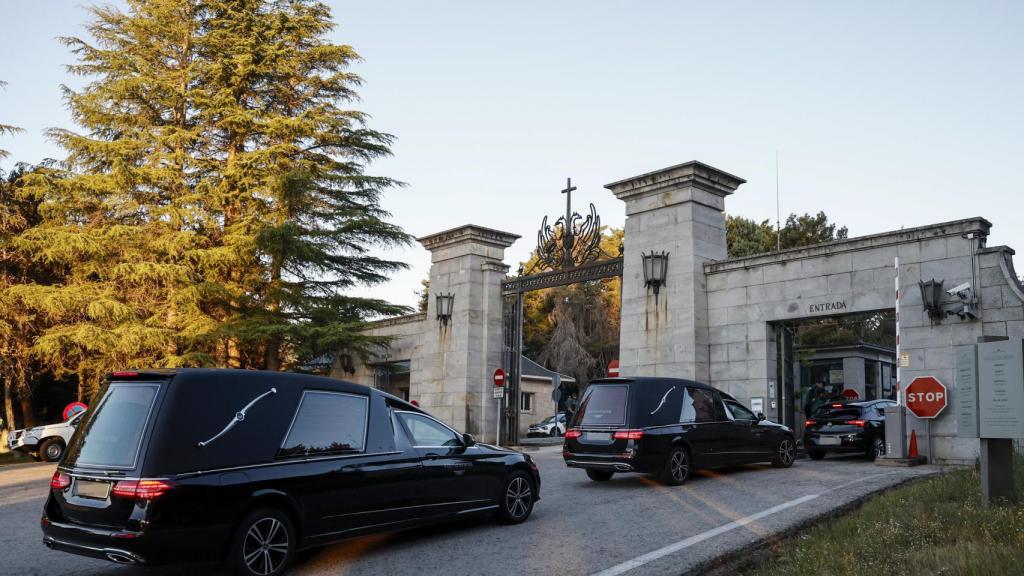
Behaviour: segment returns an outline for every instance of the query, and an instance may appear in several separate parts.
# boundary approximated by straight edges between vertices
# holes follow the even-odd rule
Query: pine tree
[[[206,293],[217,290],[208,284],[207,271],[226,261],[210,241],[210,231],[218,225],[197,189],[205,168],[193,156],[202,134],[193,117],[195,40],[199,32],[198,2],[179,0],[132,0],[126,13],[110,7],[94,7],[87,29],[94,39],[64,38],[79,61],[68,70],[91,80],[80,92],[64,87],[65,100],[81,132],[54,128],[48,135],[68,152],[62,165],[27,176],[30,191],[41,203],[42,222],[19,236],[20,246],[44,264],[67,267],[69,273],[61,284],[50,286],[32,284],[21,287],[20,296],[38,311],[54,320],[37,341],[34,350],[58,373],[77,373],[81,384],[95,385],[104,372],[129,366],[172,366],[208,363],[212,359],[205,348],[217,322],[204,308]]]
[[[347,296],[344,291],[356,285],[380,282],[403,264],[372,257],[370,249],[409,241],[380,208],[380,195],[397,182],[363,173],[367,163],[388,153],[392,137],[368,129],[365,114],[348,108],[360,79],[346,69],[358,57],[350,47],[331,44],[325,37],[332,27],[329,10],[322,3],[306,0],[129,0],[127,10],[97,6],[87,28],[93,40],[64,39],[79,60],[68,69],[91,80],[80,92],[65,88],[65,99],[81,131],[52,130],[50,136],[69,153],[62,166],[30,175],[29,190],[41,204],[42,223],[18,236],[19,246],[49,265],[69,267],[68,279],[57,286],[25,285],[18,296],[54,321],[36,341],[35,351],[59,373],[72,372],[93,383],[107,370],[128,366],[221,365],[278,369],[286,361],[344,348],[361,353],[377,341],[358,333],[367,317],[404,311],[381,300]]]
[[[209,2],[208,34],[204,44],[209,63],[202,81],[205,103],[197,117],[215,131],[207,156],[226,159],[216,167],[217,177],[209,180],[212,195],[222,201],[226,244],[247,263],[244,270],[234,270],[228,282],[233,291],[225,331],[246,351],[244,364],[277,370],[285,363],[345,348],[362,353],[375,340],[360,336],[359,329],[367,318],[408,311],[378,299],[358,298],[344,294],[352,286],[377,284],[405,265],[372,256],[370,249],[408,243],[409,236],[385,220],[389,215],[380,208],[381,193],[398,184],[393,179],[365,174],[366,164],[388,154],[393,137],[368,128],[366,114],[350,108],[361,80],[348,69],[359,57],[350,46],[332,44],[326,37],[333,27],[328,6],[311,0]]]

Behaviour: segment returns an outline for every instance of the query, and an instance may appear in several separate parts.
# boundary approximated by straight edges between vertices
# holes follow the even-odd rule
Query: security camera
[[[965,293],[971,289],[970,283],[965,282],[946,291],[947,294],[951,296],[956,296],[961,298],[965,298]]]

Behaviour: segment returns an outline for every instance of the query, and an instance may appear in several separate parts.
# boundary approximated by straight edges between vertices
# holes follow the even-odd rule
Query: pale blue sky
[[[470,222],[523,235],[509,253],[511,263],[529,254],[541,218],[565,209],[559,191],[568,175],[579,187],[579,203],[593,201],[607,224],[622,225],[624,209],[602,184],[694,158],[749,180],[726,203],[729,212],[759,219],[775,217],[775,152],[781,155],[782,213],[824,210],[855,236],[979,215],[995,223],[990,243],[1024,247],[1024,193],[1019,172],[1024,151],[1023,2],[471,2],[334,1],[338,40],[353,45],[365,59],[356,69],[367,81],[360,94],[376,128],[397,135],[394,157],[375,164],[374,171],[409,182],[383,202],[406,231],[418,236]],[[33,162],[61,154],[41,133],[49,126],[72,126],[57,87],[70,80],[62,68],[72,57],[54,37],[79,33],[84,14],[81,0],[0,0],[0,16],[5,22],[0,40],[0,78],[10,83],[0,95],[0,120],[27,128],[25,135],[0,138],[0,146],[13,152],[3,168],[17,160]],[[414,267],[374,293],[410,305],[430,257],[417,245],[396,255]]]

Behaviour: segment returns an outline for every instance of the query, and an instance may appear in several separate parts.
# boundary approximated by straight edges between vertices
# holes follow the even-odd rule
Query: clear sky
[[[389,193],[383,204],[406,230],[417,237],[470,222],[523,236],[508,252],[510,265],[529,255],[542,217],[565,211],[560,191],[568,175],[578,187],[578,210],[594,201],[606,224],[621,226],[623,207],[603,184],[695,158],[749,180],[727,202],[727,212],[759,219],[775,218],[775,153],[779,151],[783,213],[824,211],[854,236],[981,215],[994,222],[990,245],[1007,244],[1024,250],[1024,192],[1020,171],[1024,157],[1024,2],[850,2],[828,1],[787,2],[411,1],[333,1],[337,40],[354,46],[365,59],[355,68],[365,79],[362,108],[373,115],[372,127],[398,136],[393,157],[375,164],[371,171],[404,180],[409,187]],[[4,24],[0,40],[0,78],[10,84],[0,95],[0,122],[24,126],[26,134],[0,139],[0,147],[13,153],[1,166],[61,155],[42,133],[46,127],[72,127],[57,86],[78,83],[61,68],[73,58],[54,38],[79,33],[85,16],[81,0],[0,0]],[[373,293],[408,305],[429,267],[429,254],[417,244],[393,255],[413,267]]]

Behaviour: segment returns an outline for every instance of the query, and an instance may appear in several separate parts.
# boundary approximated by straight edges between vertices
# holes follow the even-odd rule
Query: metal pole
[[[496,424],[496,428],[495,445],[501,445],[500,438],[501,421],[502,405],[502,398],[498,398],[497,401]]]
[[[895,321],[896,343],[896,400],[898,405],[903,405],[901,381],[901,348],[900,325],[900,273],[899,258],[895,256]]]

